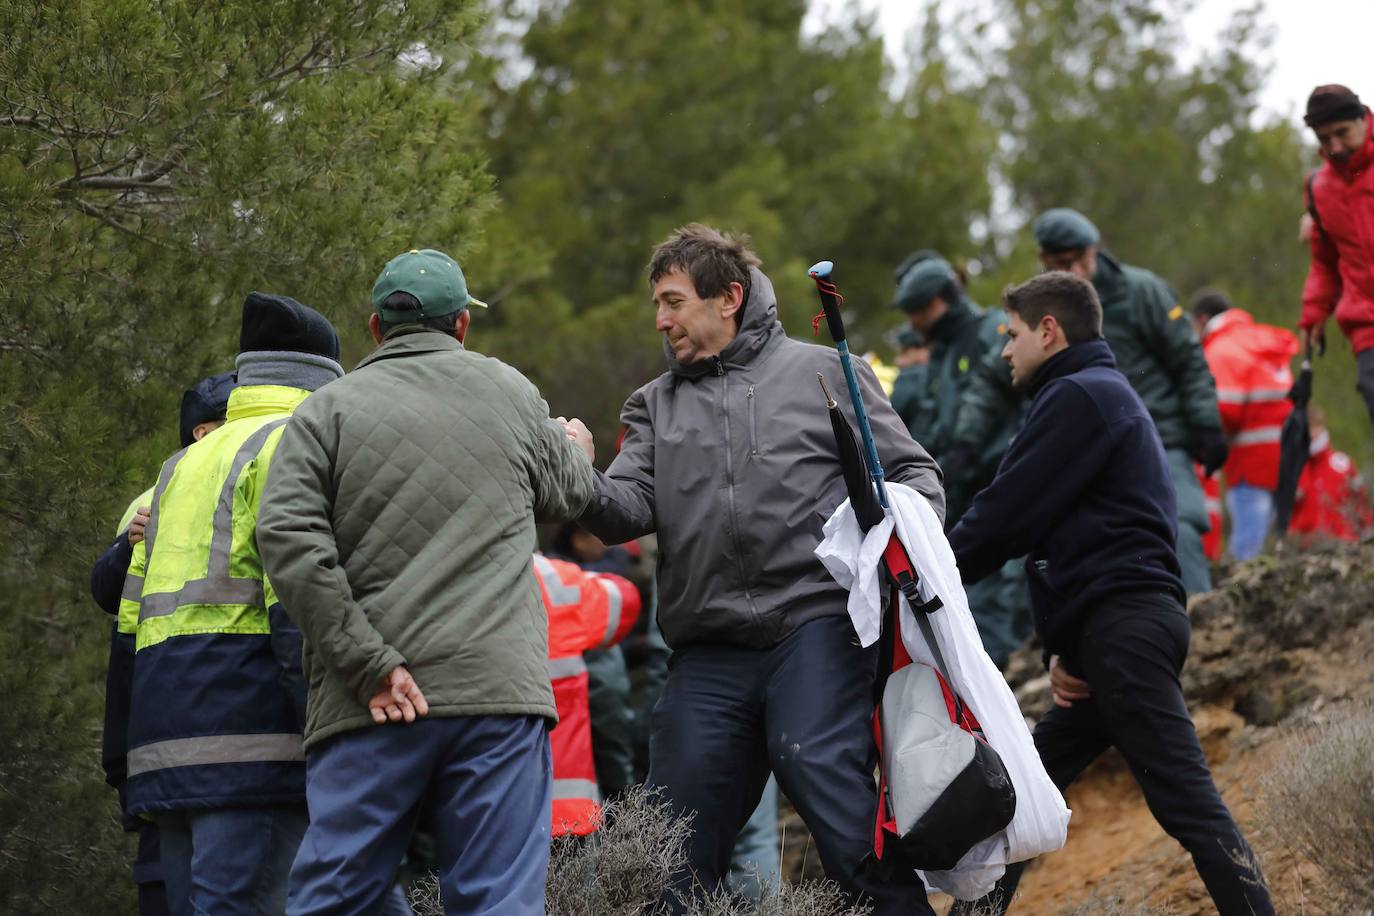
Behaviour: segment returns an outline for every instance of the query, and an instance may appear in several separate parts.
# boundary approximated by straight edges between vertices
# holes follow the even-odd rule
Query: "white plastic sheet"
[[[875,643],[881,633],[883,580],[880,574],[880,559],[894,526],[919,575],[922,601],[938,595],[944,606],[929,617],[955,689],[973,711],[988,740],[1004,761],[1017,793],[1017,810],[1007,829],[971,849],[952,871],[923,873],[926,884],[960,899],[973,900],[990,891],[1009,863],[1022,861],[1063,847],[1071,813],[1041,763],[1013,693],[982,647],[952,552],[936,514],[924,497],[905,485],[887,483],[891,514],[864,536],[846,500],[824,525],[824,539],[814,552],[839,584],[849,590],[848,611],[863,646]],[[933,665],[934,660],[916,624],[907,600],[901,598],[901,626],[903,642],[912,659]]]

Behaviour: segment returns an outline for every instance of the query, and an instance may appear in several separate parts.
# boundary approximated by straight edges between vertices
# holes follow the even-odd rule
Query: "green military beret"
[[[933,298],[945,292],[950,284],[956,282],[956,275],[951,265],[942,258],[935,257],[920,261],[910,268],[901,279],[898,285],[894,306],[905,313],[909,314],[924,308]]]
[[[1050,253],[1096,246],[1100,243],[1100,234],[1096,226],[1083,214],[1070,208],[1053,208],[1042,213],[1035,220],[1032,227],[1034,235],[1041,250]]]

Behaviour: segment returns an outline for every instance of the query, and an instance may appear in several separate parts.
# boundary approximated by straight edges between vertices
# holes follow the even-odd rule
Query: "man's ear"
[[[380,326],[380,318],[375,312],[370,315],[368,324],[369,330],[376,344],[379,345],[383,342],[383,337]]]
[[[732,319],[736,316],[743,304],[744,292],[742,285],[737,282],[731,282],[723,295],[720,313],[722,319]]]
[[[457,341],[461,343],[465,343],[465,338],[470,326],[471,314],[471,310],[464,310],[459,316],[455,324],[454,336]]]
[[[1041,344],[1047,347],[1054,345],[1062,334],[1062,330],[1055,317],[1051,314],[1047,314],[1041,319],[1039,328]]]

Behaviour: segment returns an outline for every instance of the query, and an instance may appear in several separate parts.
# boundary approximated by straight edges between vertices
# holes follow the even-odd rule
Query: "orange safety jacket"
[[[1231,448],[1223,470],[1228,485],[1245,484],[1271,491],[1277,488],[1280,438],[1283,424],[1293,407],[1287,396],[1294,382],[1290,363],[1299,348],[1295,335],[1285,329],[1256,323],[1249,313],[1234,307],[1213,317],[1203,329],[1203,352],[1214,376],[1223,430]]]
[[[559,720],[550,737],[553,765],[552,836],[587,835],[599,828],[600,804],[592,747],[588,678],[583,652],[617,644],[634,627],[642,608],[637,588],[622,576],[587,572],[572,563],[536,555],[533,564],[549,620],[549,669]]]

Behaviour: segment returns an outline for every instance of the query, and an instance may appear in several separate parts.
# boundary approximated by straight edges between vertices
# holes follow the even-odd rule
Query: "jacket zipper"
[[[747,392],[748,415],[749,419],[750,447],[750,456],[757,456],[759,452],[758,445],[756,423],[755,391],[753,385],[750,385]]]
[[[731,539],[735,550],[742,588],[745,594],[751,616],[757,621],[759,615],[748,582],[748,577],[739,532],[737,511],[735,499],[735,484],[733,466],[733,444],[728,395],[728,377],[722,361],[718,356],[713,358],[716,375],[721,378],[722,388],[721,402],[725,421],[726,444],[727,498]]]

